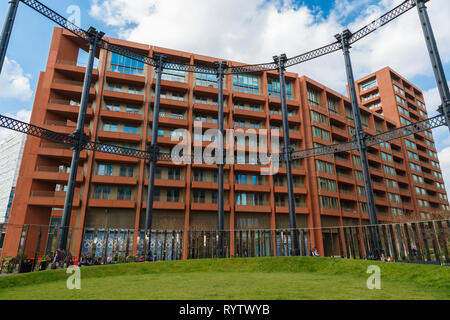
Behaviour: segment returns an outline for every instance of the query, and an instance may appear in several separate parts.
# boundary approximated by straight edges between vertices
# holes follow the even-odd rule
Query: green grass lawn
[[[54,270],[0,277],[0,299],[164,299],[168,300],[187,299],[203,300],[226,299],[246,300],[251,299],[431,299],[450,299],[450,268],[435,266],[324,258],[302,257],[269,257],[267,258],[252,258],[214,259],[145,263],[138,263],[87,267],[81,268],[81,290],[69,290],[66,286],[66,280],[70,275],[63,270]],[[370,275],[366,273],[367,267],[373,263],[381,267],[381,290],[369,290],[365,284]]]

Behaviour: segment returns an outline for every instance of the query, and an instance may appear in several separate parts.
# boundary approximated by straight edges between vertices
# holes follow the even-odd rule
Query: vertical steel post
[[[345,62],[348,84],[356,129],[356,133],[355,135],[361,160],[364,181],[367,205],[368,209],[371,235],[374,245],[374,249],[372,253],[374,258],[378,259],[380,255],[380,245],[376,228],[375,227],[378,223],[375,205],[371,180],[367,157],[367,148],[365,144],[365,133],[363,130],[360,111],[358,103],[352,66],[350,56],[350,45],[348,41],[352,34],[347,28],[342,33],[335,36],[338,41],[341,41]]]
[[[220,62],[216,61],[214,65],[217,71],[216,71],[218,86],[218,147],[216,156],[219,160],[218,167],[218,247],[217,254],[218,258],[223,258],[223,244],[224,222],[224,151],[224,127],[223,100],[223,82],[224,72],[227,66],[225,61]]]
[[[19,0],[10,0],[6,17],[3,25],[0,42],[0,73],[1,73],[9,42],[17,11],[19,2]]]
[[[285,74],[285,64],[287,60],[286,54],[281,54],[279,57],[274,55],[273,59],[278,66],[280,85],[280,94],[282,113],[283,135],[284,144],[283,153],[286,166],[288,197],[289,215],[292,241],[291,256],[299,256],[300,254],[298,239],[298,232],[296,223],[295,204],[291,163],[291,157],[292,149],[290,144],[289,129],[287,105]]]
[[[428,0],[415,0],[425,39],[434,73],[442,104],[440,108],[439,107],[439,112],[445,116],[446,122],[450,130],[449,114],[450,100],[450,95],[449,88],[443,66],[430,21],[425,4]]]
[[[80,153],[84,148],[87,138],[84,132],[86,113],[89,97],[89,93],[91,85],[93,68],[97,45],[97,41],[104,36],[104,32],[99,32],[94,28],[90,27],[88,33],[90,38],[88,63],[86,70],[83,87],[80,108],[78,116],[76,131],[71,135],[75,140],[73,147],[73,153],[70,172],[62,217],[60,234],[58,240],[58,249],[66,250],[67,244],[68,229],[70,224],[70,219],[72,208],[76,179],[79,161]]]
[[[160,103],[160,97],[161,81],[164,65],[165,55],[158,54],[154,54],[154,60],[156,63],[155,70],[156,74],[155,97],[153,112],[152,132],[151,143],[149,149],[151,156],[149,162],[149,171],[147,201],[145,224],[144,241],[144,256],[147,261],[153,261],[151,249],[151,238],[152,216],[155,172],[156,164],[159,151],[157,144]],[[146,239],[148,236],[148,249]]]

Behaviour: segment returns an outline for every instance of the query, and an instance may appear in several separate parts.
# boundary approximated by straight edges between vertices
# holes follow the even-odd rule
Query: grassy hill
[[[70,275],[64,270],[53,270],[0,277],[0,300],[11,299],[165,299],[169,300],[186,299],[202,300],[227,299],[247,300],[252,299],[431,299],[450,299],[450,271],[448,267],[326,258],[302,257],[268,257],[256,258],[214,259],[125,264],[85,267],[81,268],[81,290],[69,290],[66,286],[66,280]],[[381,268],[381,290],[369,290],[366,285],[367,280],[370,275],[366,273],[367,267],[374,264]]]

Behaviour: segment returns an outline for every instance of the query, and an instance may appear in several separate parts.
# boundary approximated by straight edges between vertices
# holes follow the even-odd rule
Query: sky
[[[284,53],[291,57],[334,42],[334,35],[347,28],[354,32],[404,1],[401,0],[201,0],[40,0],[45,4],[66,17],[74,17],[79,9],[80,26],[87,30],[91,25],[113,37],[252,64],[272,61],[272,56]],[[429,115],[435,115],[440,101],[416,10],[415,8],[358,42],[350,51],[356,80],[386,66],[391,67],[423,90]],[[45,69],[53,28],[55,24],[21,3],[18,12],[7,54],[0,79],[0,103],[1,113],[28,122],[40,72]],[[346,94],[346,79],[342,52],[337,52],[288,69],[316,80],[339,92]],[[432,0],[426,3],[446,73],[450,80],[450,0]],[[441,127],[433,131],[446,186],[450,192],[450,135],[447,127]],[[5,18],[8,1],[0,1],[0,20]],[[0,128],[0,139],[9,133]]]

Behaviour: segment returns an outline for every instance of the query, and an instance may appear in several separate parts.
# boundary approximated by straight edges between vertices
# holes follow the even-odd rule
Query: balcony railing
[[[49,191],[35,190],[31,192],[31,197],[42,197],[59,198],[65,198],[65,193],[63,192]]]

